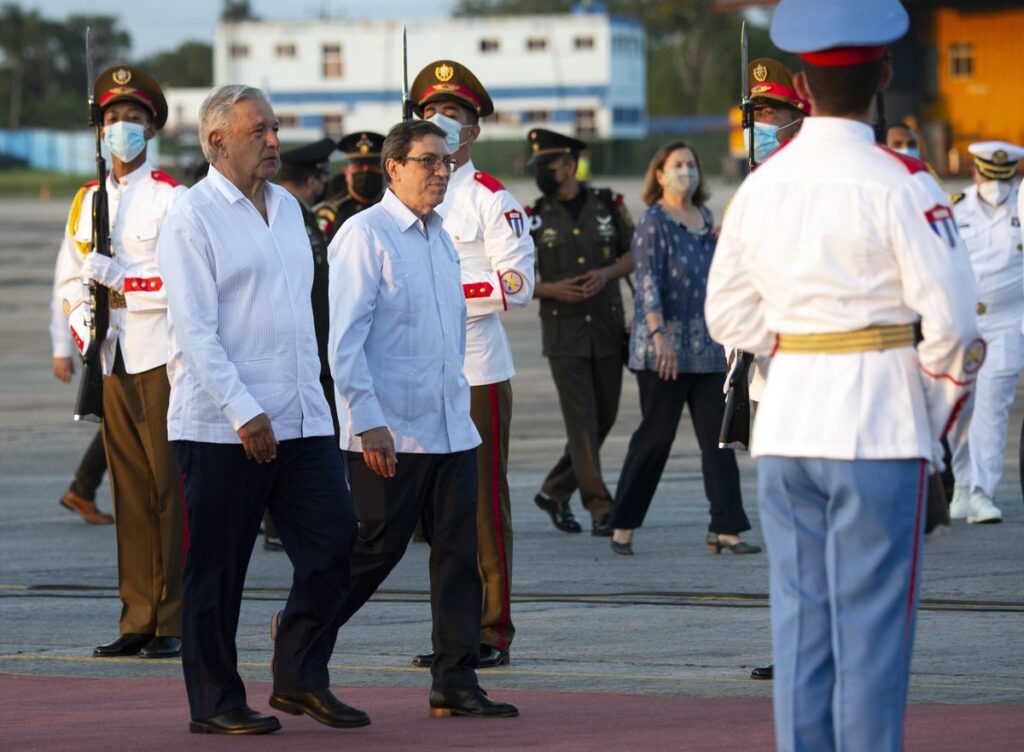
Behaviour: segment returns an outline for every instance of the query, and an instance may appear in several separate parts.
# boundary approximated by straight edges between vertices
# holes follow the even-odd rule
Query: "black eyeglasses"
[[[439,166],[443,166],[446,172],[450,173],[455,171],[457,164],[457,160],[451,156],[440,157],[432,154],[417,157],[408,156],[400,159],[401,162],[410,161],[418,162],[429,172],[435,172]]]

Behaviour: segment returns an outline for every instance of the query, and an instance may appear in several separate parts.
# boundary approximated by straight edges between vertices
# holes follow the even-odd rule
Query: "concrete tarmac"
[[[770,698],[771,684],[748,679],[750,668],[771,661],[766,556],[711,555],[703,542],[708,519],[696,442],[686,414],[645,526],[637,533],[633,558],[613,555],[605,538],[559,533],[531,499],[564,444],[564,431],[551,376],[541,353],[536,305],[504,315],[516,359],[510,474],[515,537],[512,615],[517,628],[510,666],[481,673],[482,683],[500,700],[503,690],[673,696],[716,698]],[[71,422],[75,389],[52,378],[48,325],[53,265],[67,211],[64,202],[0,201],[0,524],[4,533],[0,575],[0,674],[47,677],[179,679],[179,661],[103,660],[91,658],[92,647],[117,636],[116,551],[113,526],[90,527],[57,504],[95,428]],[[1016,458],[1022,411],[1019,398],[1013,409],[1003,477],[996,498],[1005,522],[988,527],[954,523],[951,534],[928,541],[910,697],[914,704],[1002,705],[1023,740],[1024,669],[1024,558],[1021,541],[1024,519]],[[331,667],[334,684],[350,687],[405,687],[422,689],[424,709],[429,676],[410,665],[410,657],[429,648],[430,626],[425,545],[414,543],[376,597],[341,631]],[[249,573],[238,635],[240,670],[247,682],[269,679],[269,617],[282,605],[291,577],[286,555],[267,552],[257,542]],[[630,434],[639,418],[635,381],[627,373],[619,418],[601,453],[606,482],[614,488]],[[744,539],[763,543],[756,502],[756,469],[747,455],[739,455],[745,503],[754,528]],[[639,181],[612,181],[638,215]],[[715,184],[714,210],[718,216],[731,189]],[[512,186],[523,201],[533,198],[530,185]],[[97,500],[103,510],[111,509],[106,483]],[[0,731],[15,721],[0,711]],[[586,516],[575,498],[572,506],[585,524]],[[111,712],[116,712],[118,697],[109,697]]]

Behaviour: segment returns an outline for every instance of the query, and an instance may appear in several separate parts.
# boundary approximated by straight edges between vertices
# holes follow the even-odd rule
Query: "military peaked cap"
[[[100,73],[93,84],[94,98],[101,109],[120,101],[133,101],[143,106],[153,115],[155,128],[159,131],[166,123],[168,112],[167,103],[161,88],[153,79],[137,68],[127,65],[119,65],[107,69]]]
[[[490,116],[494,111],[492,100],[483,85],[469,69],[460,63],[450,60],[437,60],[424,67],[415,78],[410,88],[410,97],[415,113],[422,117],[424,106],[429,102],[441,99],[455,99],[482,117]]]
[[[796,109],[805,114],[810,114],[810,104],[799,96],[794,88],[792,75],[788,69],[780,62],[770,58],[758,58],[748,64],[749,97],[754,100],[762,99],[778,101]]]
[[[379,164],[381,152],[385,137],[379,133],[371,132],[355,132],[345,136],[338,141],[337,148],[353,163],[370,163]]]
[[[318,141],[281,152],[280,158],[283,163],[294,165],[316,166],[326,164],[336,145],[332,139],[325,138]]]
[[[909,16],[899,0],[781,0],[773,15],[770,28],[771,40],[782,50],[798,53],[805,62],[820,66],[845,66],[863,64],[881,58],[888,44],[903,37],[909,26]]]
[[[530,131],[528,136],[531,152],[531,156],[527,164],[539,164],[562,155],[570,154],[574,157],[587,148],[586,143],[578,139],[546,129],[537,128]]]

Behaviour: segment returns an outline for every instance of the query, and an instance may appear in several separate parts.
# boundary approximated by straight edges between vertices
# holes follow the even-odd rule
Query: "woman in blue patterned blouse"
[[[611,547],[618,554],[632,554],[632,536],[644,519],[669,456],[684,405],[688,405],[701,452],[704,486],[712,514],[706,541],[713,552],[758,553],[761,548],[743,543],[739,534],[751,528],[743,507],[734,451],[718,448],[718,435],[724,411],[723,386],[727,364],[723,347],[709,337],[703,313],[708,275],[715,246],[712,214],[704,205],[708,196],[696,151],[681,141],[660,148],[650,163],[643,186],[643,200],[649,207],[641,216],[633,236],[632,251],[636,267],[635,316],[633,321],[628,365],[638,380],[642,419],[631,440],[621,473],[609,522],[614,531]]]

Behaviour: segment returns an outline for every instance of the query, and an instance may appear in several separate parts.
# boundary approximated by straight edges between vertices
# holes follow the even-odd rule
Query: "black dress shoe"
[[[475,717],[513,717],[518,715],[517,707],[508,703],[497,703],[491,700],[481,688],[477,687],[472,689],[443,692],[432,690],[429,697],[430,715],[436,717],[459,715]]]
[[[582,533],[582,527],[576,519],[567,501],[560,502],[537,493],[534,500],[537,506],[548,514],[556,528],[567,533]]]
[[[231,734],[235,735],[250,734],[264,734],[276,731],[281,728],[280,723],[276,717],[260,714],[248,706],[242,706],[206,719],[192,720],[189,725],[190,733]]]
[[[433,664],[435,657],[433,650],[427,653],[415,655],[412,660],[412,664],[417,667],[424,668],[430,668]]]
[[[481,644],[480,649],[480,655],[477,667],[479,669],[484,669],[497,667],[510,664],[510,658],[509,652],[490,645]]]
[[[634,553],[631,542],[620,543],[613,540],[611,542],[611,550],[615,553],[621,555],[634,555]]]
[[[317,721],[326,725],[338,728],[352,728],[370,725],[370,718],[365,712],[351,707],[342,702],[327,688],[304,692],[296,693],[274,692],[269,699],[270,706],[278,710],[294,715],[304,714]]]
[[[154,634],[126,633],[114,641],[95,647],[93,653],[93,657],[112,657],[133,656],[139,653],[150,641],[154,639]]]
[[[760,680],[773,680],[774,664],[770,664],[762,667],[755,667],[751,672],[751,679]]]
[[[606,514],[601,517],[592,520],[592,528],[591,532],[593,536],[604,537],[611,537],[613,533],[613,529],[609,524],[609,515]]]
[[[172,658],[180,656],[181,652],[181,638],[174,636],[156,636],[139,651],[139,657],[151,659]]]

